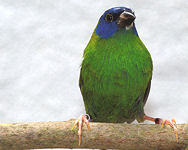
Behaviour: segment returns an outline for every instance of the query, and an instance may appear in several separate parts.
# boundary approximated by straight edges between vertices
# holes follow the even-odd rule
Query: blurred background
[[[188,122],[188,39],[188,1],[184,0],[160,0],[156,1],[150,0],[137,0],[133,1],[129,0],[125,1],[119,0],[103,0],[99,1],[89,0],[71,0],[67,1],[63,0],[4,0],[0,0],[0,122],[25,122],[48,121],[62,121],[79,117],[81,113],[85,113],[84,106],[78,84],[80,66],[83,52],[97,23],[99,18],[105,10],[117,6],[127,6],[134,10],[137,17],[135,22],[140,37],[152,55],[154,67],[152,86],[149,98],[144,111],[150,116],[168,119],[175,118],[178,124]]]

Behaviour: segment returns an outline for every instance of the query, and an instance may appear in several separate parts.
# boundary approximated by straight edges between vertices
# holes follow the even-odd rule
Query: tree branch
[[[167,127],[161,129],[159,125],[143,124],[123,124],[101,123],[90,123],[91,130],[89,132],[85,125],[83,129],[82,140],[81,146],[78,146],[78,142],[77,129],[71,130],[75,120],[70,120],[63,122],[46,122],[24,123],[20,123],[0,124],[0,150],[6,150],[10,149],[12,150],[31,149],[54,148],[77,148],[114,149],[163,149],[170,149],[185,148],[188,144],[188,124],[184,124],[178,125],[178,129],[179,143],[176,142],[176,136],[171,128]]]

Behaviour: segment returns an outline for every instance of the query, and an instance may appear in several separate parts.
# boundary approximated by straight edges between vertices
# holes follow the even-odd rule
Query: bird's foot
[[[176,123],[175,119],[170,120],[172,121],[168,120],[164,120],[160,118],[155,118],[161,120],[159,121],[163,123],[159,123],[161,124],[161,128],[163,128],[164,125],[169,125],[173,128],[175,133],[176,133],[176,140],[178,144],[178,132]]]
[[[90,129],[89,123],[90,117],[88,114],[84,115],[83,113],[75,122],[72,128],[72,131],[74,129],[77,124],[78,129],[79,143],[78,145],[80,146],[81,142],[81,138],[83,123],[85,123],[86,124],[88,129]]]
[[[176,123],[175,119],[170,120],[172,121],[168,120],[167,120],[159,118],[153,118],[145,115],[144,118],[144,120],[147,120],[155,122],[155,124],[160,124],[162,129],[164,125],[168,125],[173,128],[173,129],[176,134],[176,140],[178,144],[178,132]]]

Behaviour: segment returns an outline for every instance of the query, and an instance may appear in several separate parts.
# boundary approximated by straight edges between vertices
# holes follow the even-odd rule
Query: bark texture
[[[176,142],[176,135],[170,127],[166,127],[162,128],[158,125],[150,124],[124,124],[102,123],[90,123],[91,130],[87,130],[85,125],[83,129],[81,146],[78,146],[78,140],[77,129],[71,130],[75,120],[68,120],[70,121],[54,122],[44,122],[24,123],[20,123],[0,124],[0,150],[14,150],[31,149],[54,148],[81,148],[104,149],[126,149],[130,150],[139,149],[150,150],[155,149],[159,149],[163,150],[168,149],[186,149],[188,146],[188,124],[181,124],[177,125],[178,129],[179,143]]]

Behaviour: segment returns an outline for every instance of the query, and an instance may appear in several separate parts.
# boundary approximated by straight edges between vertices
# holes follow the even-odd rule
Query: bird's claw
[[[79,140],[79,145],[78,143],[79,147],[81,143],[81,136],[82,132],[83,122],[87,125],[88,131],[90,128],[89,123],[88,119],[89,121],[89,115],[85,114],[87,115],[82,114],[75,122],[72,128],[72,131],[74,129],[77,124],[78,128],[78,132]]]
[[[169,125],[173,128],[175,133],[176,133],[176,140],[178,144],[178,134],[177,125],[175,119],[170,120],[172,121],[166,120],[164,120],[160,119],[162,120],[161,127],[162,129],[163,127],[163,126],[167,124],[168,125]]]
[[[171,125],[169,126],[173,128],[175,133],[176,133],[176,140],[178,144],[178,134],[177,125],[175,119],[170,120],[172,121],[166,120],[164,120],[160,118],[156,118],[150,117],[146,115],[144,116],[144,120],[147,120],[155,122],[155,124],[161,124],[161,128],[165,125]]]

